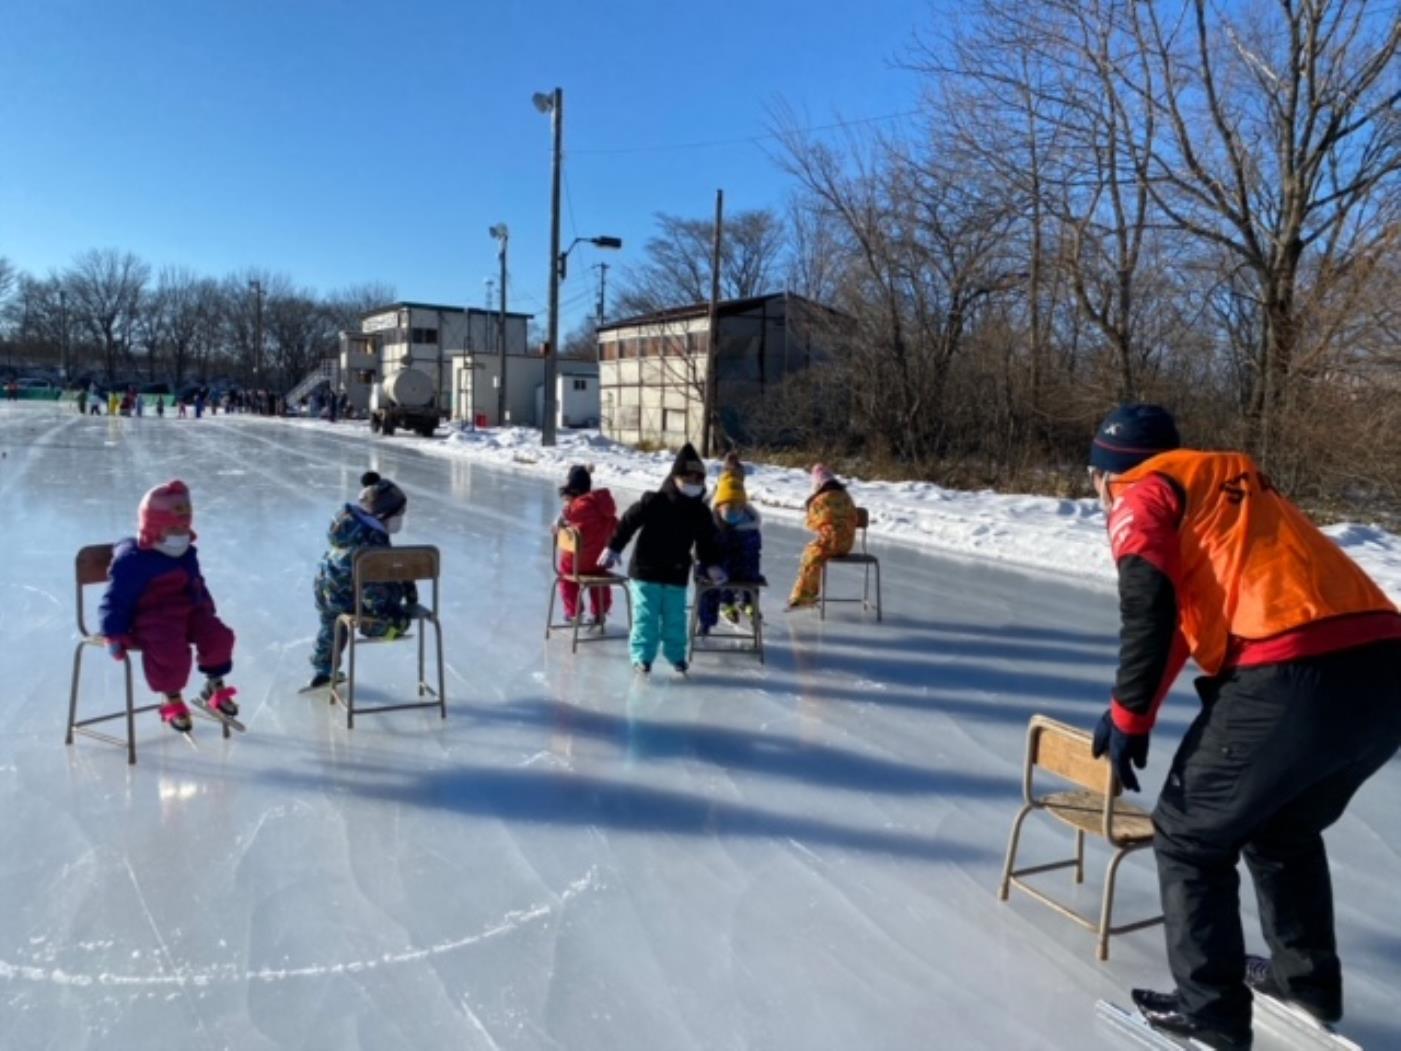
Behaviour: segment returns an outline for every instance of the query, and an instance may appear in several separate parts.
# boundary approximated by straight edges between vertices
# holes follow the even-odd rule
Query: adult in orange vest
[[[1171,414],[1156,405],[1122,405],[1105,419],[1092,444],[1089,472],[1106,512],[1121,594],[1121,648],[1113,698],[1095,733],[1095,755],[1108,753],[1124,786],[1136,791],[1158,708],[1189,655],[1206,674],[1195,682],[1203,705],[1174,758],[1153,815],[1169,964],[1178,989],[1170,994],[1134,989],[1134,1001],[1153,1025],[1218,1049],[1251,1047],[1251,988],[1291,1001],[1327,1023],[1342,1015],[1342,980],[1334,933],[1330,876],[1321,832],[1339,818],[1356,790],[1401,748],[1401,614],[1374,582],[1275,488],[1249,457],[1238,453],[1183,450]],[[1246,956],[1239,910],[1237,863],[1243,853],[1253,879],[1271,959]]]

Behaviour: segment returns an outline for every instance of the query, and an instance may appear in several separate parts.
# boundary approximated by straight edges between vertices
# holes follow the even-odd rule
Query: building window
[[[685,410],[667,409],[664,412],[664,430],[667,434],[684,435],[686,431],[686,414]]]
[[[586,379],[577,378],[573,380],[573,390],[578,391],[587,391],[588,387],[588,384]]]
[[[438,330],[435,328],[413,328],[411,335],[412,342],[416,344],[423,344],[436,345],[438,342]]]
[[[609,361],[617,360],[618,356],[618,346],[616,342],[611,341],[600,345],[600,360]]]

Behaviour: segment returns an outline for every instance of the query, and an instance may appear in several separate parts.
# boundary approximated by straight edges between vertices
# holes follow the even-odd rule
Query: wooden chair
[[[689,642],[691,656],[698,652],[752,652],[757,656],[761,664],[765,663],[761,601],[762,590],[767,584],[738,581],[730,581],[722,585],[696,580],[695,593],[690,615]],[[727,631],[717,636],[701,636],[699,615],[702,599],[710,591],[747,591],[752,597],[753,616],[748,630]],[[737,647],[726,644],[736,640],[742,644]]]
[[[827,559],[822,566],[820,603],[819,612],[820,619],[825,619],[827,603],[861,603],[863,611],[875,610],[878,622],[882,620],[881,581],[879,560],[868,553],[867,534],[869,523],[869,514],[866,508],[858,507],[856,511],[860,542],[860,550]],[[833,564],[861,565],[864,569],[863,595],[859,598],[828,598],[828,569]],[[875,576],[875,603],[871,604],[870,597],[872,569]]]
[[[1098,934],[1097,959],[1108,960],[1108,938],[1163,923],[1162,916],[1117,926],[1110,925],[1118,866],[1130,853],[1152,846],[1153,830],[1149,814],[1134,805],[1116,800],[1122,789],[1107,757],[1096,759],[1091,754],[1092,734],[1037,714],[1029,723],[1023,783],[1024,804],[1013,824],[999,891],[999,900],[1007,901],[1011,885]],[[1072,867],[1076,885],[1084,881],[1084,845],[1086,832],[1103,838],[1115,849],[1106,874],[1098,922],[1063,905],[1026,883],[1021,877]],[[1075,830],[1075,855],[1072,859],[1014,869],[1023,822],[1033,810],[1042,810]],[[1035,795],[1033,781],[1037,767],[1077,786],[1077,790]]]
[[[334,637],[331,702],[344,704],[347,714],[347,728],[353,728],[355,714],[436,707],[446,719],[444,659],[439,611],[440,553],[434,545],[362,549],[357,553],[353,565],[355,612],[337,617]],[[364,589],[373,584],[420,582],[426,580],[432,582],[432,606],[426,607],[420,603],[409,611],[410,618],[418,622],[418,696],[433,698],[416,702],[358,708],[355,703],[357,645],[403,640],[412,637],[407,635],[391,639],[371,636],[359,638],[362,628],[380,623],[363,613]],[[426,680],[426,646],[427,628],[431,624],[436,634],[437,664],[437,691]],[[341,653],[348,646],[348,676],[342,683],[338,676]]]
[[[554,578],[551,584],[545,636],[548,642],[554,630],[570,630],[572,634],[571,652],[577,653],[579,643],[603,641],[610,638],[626,638],[632,623],[632,606],[630,590],[625,576],[602,570],[592,573],[582,573],[576,564],[568,574],[560,569],[560,556],[564,553],[574,553],[582,550],[582,538],[575,527],[561,526],[554,533],[552,556]],[[628,631],[621,636],[588,635],[581,639],[580,632],[587,597],[593,590],[618,588],[622,590],[626,606]],[[571,583],[579,587],[578,606],[574,620],[558,623],[553,620],[556,600],[561,582]]]
[[[90,647],[105,649],[107,641],[103,636],[91,633],[86,626],[83,590],[85,586],[107,583],[113,552],[113,544],[97,544],[80,548],[75,561],[76,593],[76,611],[79,639],[75,647],[65,744],[72,745],[75,732],[117,745],[126,745],[129,765],[136,764],[134,721],[137,714],[159,710],[161,702],[138,706],[134,705],[134,690],[131,654],[140,650],[130,646],[122,659],[125,691],[125,706],[122,710],[80,720],[76,718],[84,652]],[[92,729],[95,725],[117,719],[126,719],[126,740]],[[230,736],[230,728],[219,719],[226,739]],[[192,714],[200,711],[197,706],[191,706]]]

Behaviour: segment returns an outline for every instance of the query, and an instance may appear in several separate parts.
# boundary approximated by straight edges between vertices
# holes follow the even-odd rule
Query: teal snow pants
[[[631,580],[630,584],[634,605],[630,645],[631,660],[635,664],[652,665],[660,648],[668,662],[675,664],[686,661],[687,654],[686,587]]]

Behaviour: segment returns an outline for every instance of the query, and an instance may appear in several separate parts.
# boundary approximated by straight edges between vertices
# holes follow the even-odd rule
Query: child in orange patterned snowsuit
[[[820,595],[822,567],[829,558],[849,554],[854,544],[857,517],[855,504],[844,486],[825,465],[818,464],[812,470],[813,491],[807,502],[806,528],[818,536],[804,548],[799,575],[789,600],[789,609],[816,605]]]

